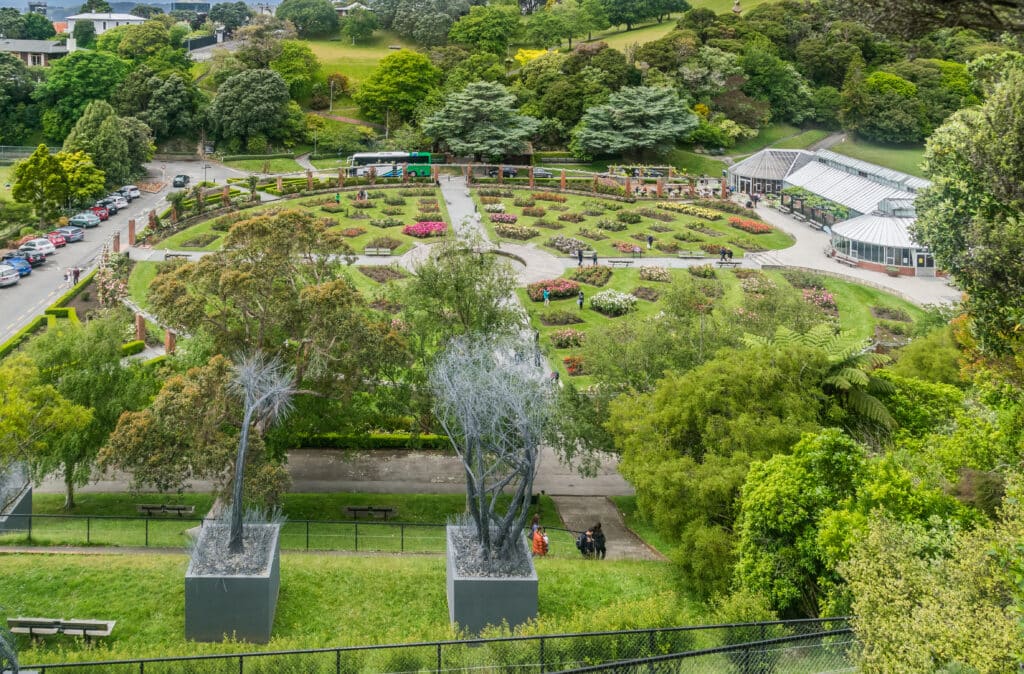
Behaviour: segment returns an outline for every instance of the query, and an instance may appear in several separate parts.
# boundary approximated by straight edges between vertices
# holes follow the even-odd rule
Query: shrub
[[[402,245],[402,241],[389,237],[376,237],[367,243],[366,246],[372,248],[387,248],[391,250],[394,250],[398,248]]]
[[[555,230],[564,228],[564,224],[553,221],[548,220],[544,218],[539,218],[533,222],[534,227],[538,227]]]
[[[388,216],[398,216],[404,214],[404,209],[400,207],[381,207],[381,213]]]
[[[551,341],[555,348],[569,348],[581,346],[585,338],[585,333],[579,330],[571,328],[562,329],[554,331],[550,336]]]
[[[581,222],[586,218],[582,215],[577,213],[564,213],[558,216],[558,220],[566,222],[570,222],[577,223]]]
[[[389,206],[403,206],[407,203],[403,197],[399,196],[388,195],[384,197],[384,203]]]
[[[802,290],[804,300],[824,310],[833,311],[837,309],[834,295],[828,291],[822,288],[808,288]]]
[[[517,196],[513,202],[516,207],[530,208],[535,206],[536,202],[533,198],[520,196]]]
[[[593,296],[590,301],[591,308],[607,316],[621,316],[636,308],[637,298],[631,295],[614,290],[609,289],[598,293]]]
[[[523,208],[522,213],[524,216],[535,217],[542,217],[546,214],[546,210],[542,207],[531,206],[527,206]]]
[[[716,273],[714,268],[709,264],[694,266],[688,268],[688,272],[692,275],[699,278],[712,279],[716,278]]]
[[[480,188],[478,191],[479,195],[483,197],[513,197],[514,193],[512,190],[508,189],[488,187],[489,188]]]
[[[737,217],[730,217],[728,220],[730,226],[752,234],[765,234],[770,233],[775,230],[769,225],[757,221],[744,219]]]
[[[668,253],[676,253],[679,249],[679,244],[674,241],[657,241],[654,245],[655,248],[661,251]]]
[[[559,204],[555,204],[551,204],[548,208],[552,211],[559,212],[566,212],[570,207],[564,204]]]
[[[534,237],[540,234],[538,230],[518,224],[502,224],[495,225],[495,232],[502,237],[520,240],[526,240]]]
[[[584,322],[577,313],[564,310],[554,310],[540,313],[538,317],[542,324],[547,326],[558,325],[568,325]]]
[[[670,270],[664,267],[656,266],[641,266],[639,272],[639,278],[642,280],[667,283],[672,281],[672,277]]]
[[[581,228],[578,232],[579,235],[592,240],[596,241],[603,240],[607,238],[607,236],[599,231],[591,230],[585,228]]]
[[[641,222],[642,218],[639,213],[631,211],[621,211],[616,214],[616,219],[620,222],[628,224],[637,224]]]
[[[492,213],[490,216],[490,220],[495,223],[512,224],[516,223],[518,219],[517,215],[504,213]]]
[[[587,244],[577,239],[560,235],[551,238],[546,244],[564,253],[573,253],[580,249],[587,250]]]
[[[658,203],[657,207],[661,209],[702,218],[708,220],[716,220],[721,217],[721,213],[717,211],[693,205],[673,202]]]
[[[758,217],[757,213],[754,211],[734,202],[728,201],[712,200],[705,199],[693,201],[693,205],[707,209],[721,211],[739,215],[754,219]]]
[[[330,202],[324,202],[320,207],[323,211],[334,214],[335,213],[343,213],[348,211],[348,206],[344,204],[336,203],[332,201]]]
[[[626,223],[607,219],[601,219],[596,224],[597,228],[609,231],[624,231],[627,227]]]
[[[700,248],[706,252],[714,255],[718,255],[722,247],[716,244],[712,243],[701,243]]]
[[[419,212],[413,217],[418,222],[424,222],[437,221],[440,216],[435,212]]]
[[[703,241],[702,237],[688,230],[687,230],[673,234],[673,238],[685,242],[698,242]]]
[[[420,238],[426,238],[436,236],[443,236],[447,227],[446,223],[435,221],[422,221],[415,224],[405,226],[402,231],[403,234]]]
[[[552,299],[566,298],[576,296],[579,291],[579,284],[573,280],[562,278],[544,280],[529,284],[527,288],[528,297],[533,301],[543,301],[543,291],[547,289]]]
[[[567,202],[567,197],[563,195],[552,192],[531,193],[531,197],[535,200],[540,201],[548,201],[562,203]]]
[[[485,212],[492,213],[505,213],[505,208],[504,204],[499,202],[499,203],[490,204],[486,204],[484,207]]]
[[[612,271],[609,267],[603,266],[579,267],[573,274],[574,279],[598,287],[605,285],[609,280],[612,275]]]
[[[436,213],[440,212],[440,206],[436,202],[428,203],[423,203],[423,199],[419,204],[419,210],[425,212],[431,212]]]
[[[392,217],[389,217],[381,219],[371,219],[370,224],[375,227],[382,228],[388,228],[398,226],[402,224],[402,221]]]
[[[621,253],[631,253],[635,250],[640,248],[635,242],[629,242],[619,241],[612,244],[617,251]]]
[[[375,203],[367,199],[365,200],[356,200],[352,202],[352,207],[359,209],[366,209],[374,207]]]
[[[363,228],[359,227],[354,227],[341,230],[341,235],[349,238],[357,237],[365,233],[367,230]]]
[[[582,356],[569,356],[562,359],[567,372],[570,376],[579,376],[584,374],[584,362]]]
[[[674,228],[663,225],[659,225],[655,224],[650,226],[649,229],[654,232],[659,233],[665,233],[673,231]]]
[[[145,340],[133,340],[121,345],[121,350],[122,358],[140,353],[145,349]]]
[[[880,319],[885,319],[890,321],[911,322],[912,318],[909,313],[904,310],[899,308],[880,306],[871,306],[870,310],[873,316]],[[823,287],[822,283],[815,287]],[[803,287],[811,287],[809,286],[800,286]],[[786,280],[790,280],[788,276]]]

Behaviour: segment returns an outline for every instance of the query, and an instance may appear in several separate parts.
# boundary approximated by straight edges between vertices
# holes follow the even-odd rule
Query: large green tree
[[[877,70],[863,79],[847,77],[842,94],[841,119],[845,128],[856,132],[866,138],[886,143],[908,143],[919,142],[923,139],[928,124],[924,107],[914,84],[897,75]]]
[[[236,30],[247,23],[250,18],[252,13],[244,1],[238,0],[234,2],[223,2],[215,4],[211,7],[209,15],[210,20],[223,24],[226,32],[230,35]]]
[[[238,138],[244,141],[256,134],[264,134],[271,137],[278,136],[287,117],[289,97],[287,85],[281,75],[271,70],[250,70],[242,72],[227,79],[218,90],[218,95],[210,106],[208,115],[217,136],[223,139]]]
[[[24,15],[23,34],[25,39],[41,40],[45,40],[55,36],[56,32],[51,21],[43,15],[32,12]]]
[[[35,90],[34,96],[45,108],[43,115],[43,129],[47,136],[60,142],[66,137],[92,100],[104,100],[113,94],[124,80],[131,67],[129,63],[113,55],[102,52],[81,50],[60,59],[51,66],[48,77]]]
[[[4,110],[4,114],[0,116],[0,144],[17,144],[29,133],[31,128],[37,123],[35,106],[32,101],[32,94],[36,85],[35,81],[24,62],[12,54],[0,52],[0,109]]]
[[[140,173],[143,164],[151,158],[154,151],[150,129],[144,123],[134,118],[120,118],[112,106],[104,101],[92,101],[65,140],[63,149],[67,152],[82,151],[88,153],[95,164],[105,175],[108,185],[121,185]]]
[[[441,73],[426,56],[409,50],[402,50],[382,58],[375,70],[359,87],[352,97],[370,121],[386,122],[391,126],[398,126],[403,122],[412,120],[415,114],[422,106],[423,102],[440,83]]]
[[[478,50],[504,55],[507,49],[510,39],[514,38],[519,28],[519,16],[517,7],[504,5],[495,5],[491,6],[473,6],[467,14],[453,24],[448,35],[450,42],[470,46]]]
[[[90,21],[77,21],[71,35],[79,48],[91,48],[94,44],[97,36],[94,23]]]
[[[73,206],[81,207],[89,204],[103,194],[105,186],[105,175],[102,170],[97,168],[89,155],[81,151],[74,152],[60,152],[55,155],[64,170],[67,183],[67,193],[69,201]]]
[[[572,148],[580,157],[610,154],[623,154],[633,157],[639,157],[646,153],[666,151],[698,126],[697,116],[688,110],[673,89],[642,86],[624,88],[610,96],[607,104],[593,107],[586,112],[573,134]]]
[[[270,64],[270,69],[281,75],[288,87],[290,96],[294,99],[298,100],[309,96],[320,68],[320,64],[307,43],[295,40],[286,40],[281,43],[281,52]]]
[[[56,218],[67,197],[67,177],[59,159],[50,153],[46,145],[40,144],[30,157],[15,164],[12,175],[12,196],[19,202],[31,204],[41,225]]]
[[[337,12],[329,0],[284,0],[277,8],[275,14],[278,18],[292,21],[301,37],[322,37],[336,35],[339,26]]]
[[[423,120],[423,129],[429,135],[446,143],[454,153],[495,161],[506,155],[524,152],[526,148],[526,142],[537,130],[539,123],[535,118],[516,113],[515,98],[502,84],[486,82],[474,82],[461,91],[448,96],[442,109]]]
[[[353,44],[369,40],[372,36],[374,31],[379,27],[379,23],[376,14],[372,11],[360,9],[355,9],[344,19],[341,25],[341,30],[342,34],[349,38]]]

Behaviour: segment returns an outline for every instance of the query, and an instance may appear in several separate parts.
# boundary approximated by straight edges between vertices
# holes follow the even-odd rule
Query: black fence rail
[[[207,520],[201,517],[155,516],[137,516],[33,514],[10,516],[4,531],[0,531],[0,546],[27,543],[35,545],[79,545],[96,546],[186,548],[190,539],[189,530],[202,526]],[[283,550],[414,553],[444,553],[445,545],[445,524],[362,520],[287,520],[282,527],[281,544]],[[557,556],[579,555],[574,542],[574,532],[565,529],[549,528],[550,554]]]
[[[718,671],[745,674],[769,674],[776,669],[760,668],[730,669],[734,662],[771,663],[769,646],[796,649],[804,644],[825,644],[826,637],[852,641],[847,617],[582,633],[446,641],[231,654],[72,663],[24,665],[23,669],[45,673],[72,674],[335,674],[362,672],[377,674],[404,672],[492,672],[534,674],[582,670],[596,666],[612,667],[643,661],[659,668],[645,671]],[[660,659],[715,655],[724,665],[725,669],[661,669]],[[808,667],[782,671],[809,672],[842,671],[846,661],[830,660],[843,666],[829,671],[807,659]],[[766,635],[753,644],[735,645],[749,634]],[[790,659],[777,658],[774,664],[798,662],[796,650]],[[731,661],[727,652],[749,653]],[[847,647],[838,642],[829,646],[838,652]],[[622,672],[641,672],[640,666]]]

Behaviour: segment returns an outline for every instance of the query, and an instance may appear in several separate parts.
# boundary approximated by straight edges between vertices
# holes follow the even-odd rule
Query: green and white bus
[[[364,152],[351,155],[348,160],[350,171],[353,175],[362,175],[368,167],[372,166],[376,168],[376,174],[381,177],[400,177],[402,173],[402,164],[406,165],[409,175],[414,176],[428,177],[431,173],[431,164],[443,163],[443,155],[433,155],[427,152],[382,151],[384,152]]]

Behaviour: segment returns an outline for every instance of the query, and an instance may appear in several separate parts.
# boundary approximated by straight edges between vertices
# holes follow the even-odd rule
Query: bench
[[[780,205],[777,209],[782,213],[787,214],[792,213],[792,209],[791,208],[786,206]]]
[[[631,266],[634,262],[633,260],[617,259],[612,259],[607,261],[609,265],[615,267],[627,267]]]
[[[858,266],[855,260],[838,255],[835,255],[833,259],[841,264],[854,268]]]
[[[680,250],[677,254],[678,258],[685,259],[701,259],[707,256],[704,251],[696,250]]]
[[[164,260],[181,259],[189,260],[191,257],[189,253],[165,253]]]
[[[175,513],[180,517],[183,515],[192,515],[195,511],[195,505],[179,505],[157,504],[137,504],[137,512],[151,516],[154,514],[164,514]]]
[[[15,634],[26,634],[33,638],[40,636],[50,636],[58,634],[63,634],[71,636],[82,636],[88,641],[95,637],[109,637],[117,621],[35,618],[25,617],[7,618],[8,629]]]
[[[797,214],[793,214],[793,218],[797,220],[802,222],[806,222],[808,217],[800,213],[795,213]]]
[[[374,247],[368,247],[364,249],[364,254],[370,256],[388,256],[392,255],[392,249],[384,247],[372,248]]]
[[[394,514],[395,507],[366,506],[346,506],[345,509],[354,519],[358,519],[359,513],[366,513],[373,517],[377,517],[382,516],[385,521],[387,520],[389,514]]]
[[[820,223],[813,221],[809,221],[808,223],[811,229],[813,229],[817,231],[823,231],[824,225]]]
[[[724,267],[728,266],[732,267],[739,266],[742,262],[739,260],[719,260],[716,264],[720,267]]]
[[[595,252],[591,250],[585,250],[583,253],[584,262],[585,261],[591,260]],[[568,257],[576,259],[578,256],[578,252],[574,251],[570,253],[569,252]]]

